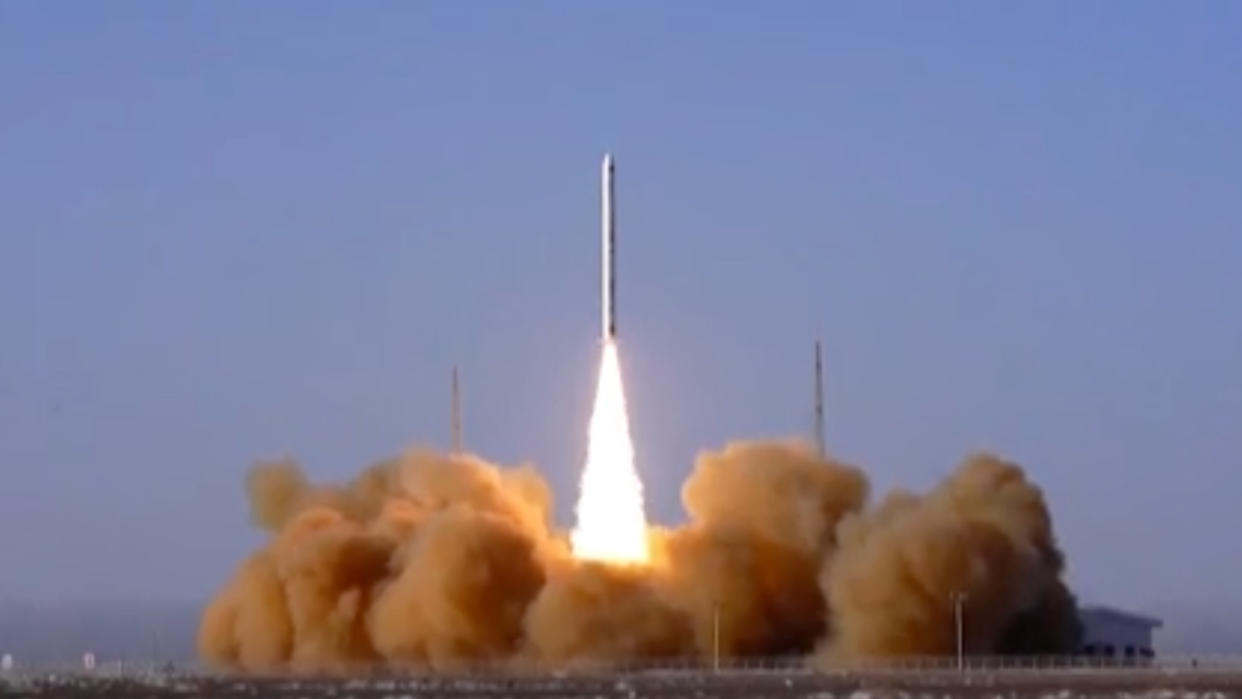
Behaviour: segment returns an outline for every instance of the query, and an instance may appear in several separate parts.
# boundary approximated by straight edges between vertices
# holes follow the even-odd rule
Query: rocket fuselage
[[[615,171],[613,157],[605,154],[602,166],[602,302],[602,340],[615,340],[617,332],[616,321],[616,220],[614,175]]]

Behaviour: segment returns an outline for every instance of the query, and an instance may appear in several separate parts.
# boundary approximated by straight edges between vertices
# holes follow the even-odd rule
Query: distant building
[[[1153,631],[1163,625],[1161,620],[1099,605],[1079,608],[1079,616],[1083,630],[1080,651],[1082,655],[1109,658],[1150,658],[1154,656]]]

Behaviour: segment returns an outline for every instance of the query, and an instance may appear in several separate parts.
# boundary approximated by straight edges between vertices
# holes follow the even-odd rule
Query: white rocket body
[[[614,162],[611,154],[606,154],[602,164],[602,286],[602,341],[614,341],[617,333],[616,322],[616,291],[615,278],[616,264],[615,245],[616,241],[615,232],[616,216],[615,211]]]

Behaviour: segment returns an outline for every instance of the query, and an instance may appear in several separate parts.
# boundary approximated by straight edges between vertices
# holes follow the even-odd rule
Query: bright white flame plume
[[[619,563],[643,563],[649,558],[642,483],[636,471],[617,350],[614,341],[606,340],[603,347],[596,399],[590,422],[588,452],[580,487],[580,497],[576,507],[577,525],[571,535],[573,552],[576,558]]]

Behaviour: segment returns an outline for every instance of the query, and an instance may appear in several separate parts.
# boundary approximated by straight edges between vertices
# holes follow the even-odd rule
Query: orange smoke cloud
[[[1017,466],[986,454],[969,457],[946,481],[926,496],[894,495],[873,512],[852,514],[839,527],[840,548],[824,565],[823,582],[836,633],[826,646],[827,655],[860,657],[912,654],[934,655],[952,652],[956,645],[955,595],[964,595],[964,646],[971,652],[1003,651],[1008,632],[1015,622],[1041,609],[1057,617],[1045,623],[1064,629],[1044,651],[1071,650],[1077,625],[1073,605],[1054,603],[1068,594],[1060,582],[1062,559],[1054,543],[1050,517],[1041,494]]]
[[[717,638],[725,656],[802,654],[827,660],[916,653],[949,653],[953,648],[952,592],[965,592],[968,648],[993,652],[1054,652],[1073,648],[1077,631],[1074,599],[1061,580],[1062,563],[1043,496],[1018,467],[991,456],[974,456],[927,495],[895,494],[868,510],[866,479],[860,469],[822,457],[800,443],[740,442],[700,455],[681,493],[690,521],[678,528],[650,531],[651,564],[622,566],[573,560],[566,533],[551,527],[552,490],[533,467],[501,468],[472,456],[414,450],[366,469],[357,479],[340,486],[313,486],[291,460],[259,464],[246,478],[253,521],[274,534],[267,545],[247,559],[204,611],[199,632],[199,653],[218,667],[247,671],[342,672],[383,666],[447,668],[465,662],[530,662],[549,666],[673,657],[710,657]]]

